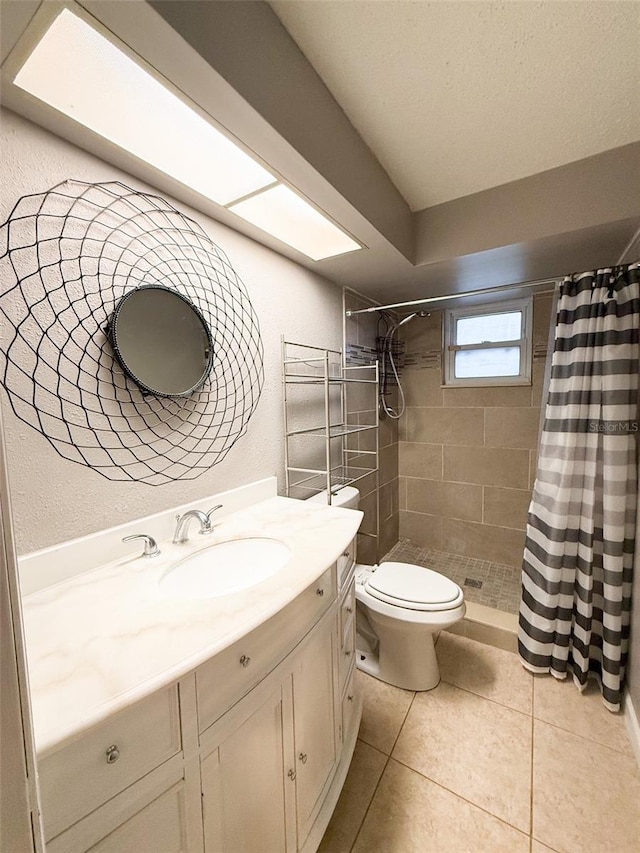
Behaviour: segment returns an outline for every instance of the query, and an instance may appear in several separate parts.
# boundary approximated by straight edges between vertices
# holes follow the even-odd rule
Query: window
[[[531,298],[473,308],[450,310],[446,312],[445,327],[445,355],[444,380],[446,385],[506,385],[529,384],[531,380]]]

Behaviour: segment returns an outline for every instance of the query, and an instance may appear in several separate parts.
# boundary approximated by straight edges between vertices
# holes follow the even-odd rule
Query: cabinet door
[[[285,790],[285,776],[283,738],[283,702],[282,687],[278,686],[253,712],[222,738],[217,748],[201,761],[202,768],[205,853],[239,853],[243,851],[254,853],[286,853]]]
[[[293,669],[293,700],[296,765],[296,804],[298,848],[301,848],[310,830],[336,763],[336,744],[333,665],[336,619],[327,621],[313,633],[312,637],[299,652]]]

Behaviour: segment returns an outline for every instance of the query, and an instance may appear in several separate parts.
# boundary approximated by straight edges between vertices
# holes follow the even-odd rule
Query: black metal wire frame
[[[160,485],[180,479],[194,479],[222,460],[245,431],[258,403],[264,380],[263,349],[258,320],[245,288],[226,256],[197,224],[160,197],[139,192],[119,182],[92,184],[68,180],[42,193],[21,197],[0,229],[0,376],[15,416],[43,434],[62,457],[90,467],[108,479]],[[192,301],[201,312],[211,330],[215,355],[211,373],[202,387],[187,398],[172,399],[146,394],[122,370],[104,330],[119,300],[127,291],[147,284],[163,284]]]

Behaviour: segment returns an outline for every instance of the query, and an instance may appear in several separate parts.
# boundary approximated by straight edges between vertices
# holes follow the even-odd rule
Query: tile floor
[[[550,676],[532,676],[524,670],[515,654],[443,631],[436,643],[443,681],[434,691],[418,694],[392,687],[358,672],[364,699],[364,712],[353,762],[339,801],[318,853],[640,853],[640,773],[625,733],[624,717],[607,712],[594,685],[582,696],[571,682],[558,682]]]
[[[507,612],[517,614],[519,607],[521,591],[521,568],[431,549],[424,549],[414,544],[409,540],[400,540],[382,560],[413,563],[433,569],[447,576],[463,589],[466,600]]]

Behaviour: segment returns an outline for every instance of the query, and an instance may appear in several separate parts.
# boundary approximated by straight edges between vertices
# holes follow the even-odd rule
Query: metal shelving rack
[[[298,497],[291,492],[302,490],[310,495],[326,489],[329,496],[328,504],[338,488],[352,484],[378,471],[379,437],[378,395],[379,379],[378,364],[348,366],[344,364],[342,351],[323,348],[287,341],[282,337],[283,412],[285,440],[285,484],[287,496]],[[309,427],[294,428],[289,387],[297,385],[319,386],[323,390],[321,422]],[[293,454],[290,442],[295,437],[324,440],[324,465],[320,467],[304,467],[291,464]],[[371,390],[371,411],[375,413],[375,422],[363,424],[349,423],[349,413],[347,409],[348,387],[369,386]],[[349,446],[349,439],[364,433],[374,433],[375,450]],[[332,400],[332,389],[339,390],[338,401]]]

